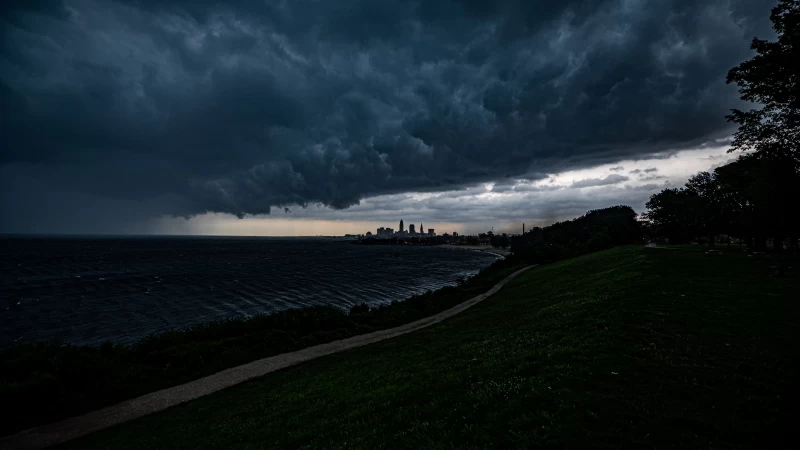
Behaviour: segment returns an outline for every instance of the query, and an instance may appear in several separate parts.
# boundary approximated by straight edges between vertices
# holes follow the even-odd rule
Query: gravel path
[[[485,293],[470,299],[450,309],[423,319],[393,328],[344,339],[258,360],[239,366],[227,369],[212,375],[187,383],[158,391],[105,408],[55,423],[34,428],[0,439],[0,449],[37,449],[65,442],[111,426],[123,423],[198,398],[263,375],[310,360],[392,338],[433,325],[457,314],[480,302],[497,292],[509,281],[532,266],[528,266],[510,275]]]

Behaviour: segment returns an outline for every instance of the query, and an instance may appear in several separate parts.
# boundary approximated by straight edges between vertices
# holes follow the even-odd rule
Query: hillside
[[[435,327],[379,344],[310,362],[68,444],[68,448],[361,447],[526,447],[535,445],[613,447],[648,446],[765,446],[790,430],[787,413],[796,397],[797,328],[798,266],[781,278],[772,277],[771,260],[748,257],[738,250],[712,256],[698,250],[674,250],[621,247],[529,270],[487,301]]]

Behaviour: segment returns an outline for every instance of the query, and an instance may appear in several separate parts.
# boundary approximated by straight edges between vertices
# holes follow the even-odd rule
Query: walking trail
[[[212,393],[263,375],[317,358],[385,340],[431,326],[455,315],[484,300],[497,292],[508,282],[533,266],[528,266],[508,276],[485,293],[472,298],[456,306],[435,315],[393,328],[374,332],[307,348],[262,359],[224,370],[215,374],[187,383],[154,392],[79,416],[54,423],[37,427],[0,439],[0,449],[37,449],[65,442],[111,426],[127,422]]]

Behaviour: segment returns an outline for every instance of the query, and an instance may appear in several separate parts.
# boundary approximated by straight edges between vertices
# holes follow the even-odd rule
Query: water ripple
[[[97,344],[104,341],[131,342],[148,334],[230,317],[243,317],[290,308],[326,304],[347,308],[359,303],[379,305],[454,284],[459,278],[473,274],[495,260],[495,256],[479,252],[457,251],[434,247],[357,246],[329,239],[249,238],[44,238],[0,237],[0,348],[21,343],[55,339],[78,344]]]

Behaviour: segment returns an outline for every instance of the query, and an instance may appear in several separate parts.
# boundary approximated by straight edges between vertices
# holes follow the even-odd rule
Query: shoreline
[[[112,426],[121,424],[190,401],[267,374],[328,355],[338,353],[396,337],[429,327],[464,311],[498,292],[508,282],[536,265],[530,265],[519,269],[502,279],[485,292],[461,302],[443,311],[399,326],[354,336],[260,359],[226,369],[189,382],[156,391],[103,408],[56,422],[38,426],[0,438],[0,447],[37,449],[60,444]]]
[[[488,245],[466,245],[448,244],[444,244],[440,247],[446,248],[450,248],[468,250],[472,250],[481,251],[493,254],[499,256],[506,257],[512,253],[509,249],[497,248]]]
[[[29,402],[13,419],[0,425],[0,437],[51,422],[78,415],[146,394],[153,389],[166,389],[259,359],[353,337],[361,334],[389,329],[437,314],[489,289],[517,267],[510,260],[498,259],[462,283],[411,296],[396,302],[364,308],[368,305],[355,305],[348,310],[330,305],[295,308],[244,318],[225,319],[183,329],[154,334],[129,344],[83,345],[62,345],[52,342],[37,345],[23,344],[0,350],[0,368],[19,360],[22,365],[0,376],[0,381],[16,387],[3,394],[0,398],[10,404]],[[86,371],[104,371],[111,374],[98,383],[105,393],[101,396],[83,381],[83,377],[69,370],[69,364],[54,366],[48,361],[57,360],[71,361],[78,354]],[[54,392],[38,388],[41,383],[17,383],[38,372],[46,373],[64,387],[63,391]],[[37,404],[49,402],[52,410],[43,418]],[[164,372],[164,368],[173,365],[178,358],[181,362],[177,369]],[[72,401],[69,397],[80,398],[79,402]],[[311,323],[324,324],[309,328]]]

